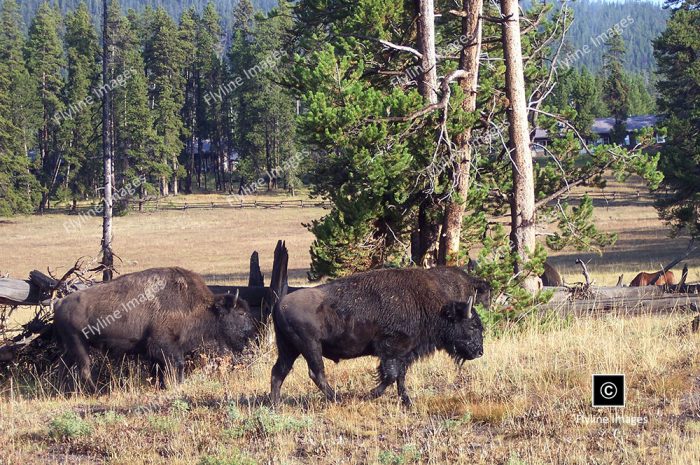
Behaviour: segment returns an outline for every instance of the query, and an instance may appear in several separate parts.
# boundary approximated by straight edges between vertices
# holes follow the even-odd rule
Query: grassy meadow
[[[0,379],[0,465],[61,463],[108,464],[377,464],[467,463],[472,464],[700,464],[700,335],[689,332],[690,315],[680,313],[661,316],[583,318],[515,329],[486,337],[484,356],[459,368],[442,352],[413,365],[406,380],[415,405],[410,411],[402,407],[393,388],[374,402],[364,397],[374,384],[376,360],[369,358],[325,364],[330,382],[344,398],[339,404],[326,403],[308,376],[304,360],[300,358],[282,388],[283,405],[274,411],[267,403],[270,372],[276,350],[268,337],[237,358],[194,356],[185,384],[159,391],[149,383],[140,364],[118,361],[98,363],[104,384],[100,395],[69,394],[55,367],[45,372],[21,368]],[[301,225],[323,215],[323,209],[195,210],[133,214],[115,219],[115,250],[121,260],[117,268],[122,274],[155,266],[179,265],[200,272],[209,283],[245,284],[250,253],[258,249],[264,274],[269,277],[275,240],[285,239],[290,252],[290,284],[305,284],[312,235]],[[584,257],[597,284],[614,284],[622,273],[627,283],[639,269],[654,270],[686,248],[686,239],[670,239],[646,195],[635,196],[633,187],[617,186],[618,198],[596,196],[597,222],[602,229],[619,233],[619,242],[602,256],[565,251],[552,256],[568,283],[583,280],[573,260]],[[0,219],[0,274],[23,279],[32,268],[62,274],[81,256],[96,256],[100,240],[100,219],[92,219],[74,229],[67,214]],[[591,408],[591,373],[624,373],[627,377],[627,406],[619,409]],[[700,260],[691,259],[690,280],[700,281]]]

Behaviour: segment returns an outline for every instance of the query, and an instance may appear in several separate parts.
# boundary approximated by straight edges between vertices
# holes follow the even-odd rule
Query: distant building
[[[653,115],[642,115],[626,118],[625,127],[627,134],[624,145],[628,146],[636,144],[634,133],[642,129],[650,127],[656,127],[660,121],[660,117]],[[591,142],[595,144],[607,144],[611,143],[611,134],[613,131],[615,123],[615,119],[611,117],[606,118],[596,118],[592,126],[592,132],[599,137]],[[657,143],[664,143],[663,137],[655,134]]]
[[[648,127],[655,127],[660,123],[661,117],[654,115],[641,115],[629,117],[626,122],[625,126],[627,134],[624,144],[626,146],[632,146],[636,144],[635,136],[635,132]],[[591,131],[594,137],[586,140],[587,144],[594,145],[607,144],[611,143],[611,135],[614,128],[615,120],[612,116],[607,118],[596,118],[592,124]],[[532,149],[535,156],[545,156],[546,148],[551,141],[550,132],[540,128],[536,128],[532,143]],[[664,143],[665,141],[663,137],[655,132],[656,143]]]

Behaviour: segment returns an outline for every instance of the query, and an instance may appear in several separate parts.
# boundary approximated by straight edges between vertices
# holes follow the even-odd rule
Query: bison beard
[[[300,290],[286,296],[274,309],[273,316],[278,352],[278,358],[272,370],[271,383],[271,399],[274,405],[279,402],[281,386],[299,354],[306,359],[311,379],[330,401],[338,398],[325,377],[323,357],[336,361],[370,355],[379,357],[378,378],[379,383],[370,393],[370,397],[375,398],[382,395],[391,384],[396,383],[399,397],[406,406],[412,404],[404,382],[407,370],[414,361],[439,349],[446,350],[458,364],[481,356],[483,352],[483,328],[479,317],[472,307],[477,302],[489,307],[490,302],[490,287],[485,281],[472,277],[455,267],[439,267],[428,270],[420,269],[387,269],[358,274],[313,288]]]

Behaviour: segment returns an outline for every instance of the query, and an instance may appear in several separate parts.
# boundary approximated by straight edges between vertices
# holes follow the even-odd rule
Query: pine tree
[[[180,114],[184,101],[183,63],[184,59],[176,25],[164,9],[158,8],[149,20],[145,50],[145,64],[150,86],[150,99],[153,110],[154,128],[158,141],[156,147],[156,157],[160,163],[161,185],[161,195],[167,195],[171,192],[176,195],[178,191],[178,179],[182,174],[178,159],[183,147],[181,139],[184,127]]]
[[[182,117],[184,121],[183,136],[185,149],[181,159],[186,172],[185,193],[192,193],[192,180],[195,166],[197,115],[197,86],[196,81],[198,77],[197,69],[197,36],[200,19],[193,7],[184,12],[180,18],[179,27],[179,38],[184,59],[183,65],[184,95],[184,104],[182,110]]]
[[[69,189],[74,205],[77,200],[95,191],[95,182],[101,172],[98,154],[100,101],[96,90],[100,88],[101,71],[100,66],[100,52],[97,35],[85,3],[81,3],[76,11],[65,16],[66,30],[65,41],[67,60],[67,80],[65,88],[64,104],[69,115],[61,125],[62,134],[66,140],[64,154],[66,166],[63,184]]]
[[[628,73],[627,76],[627,85],[629,89],[629,109],[630,115],[647,115],[655,113],[656,107],[654,99],[648,89],[648,82],[642,74]]]
[[[128,75],[125,85],[116,88],[113,94],[115,137],[115,151],[123,161],[118,166],[122,181],[117,185],[120,195],[118,205],[120,210],[124,209],[126,200],[138,192],[141,199],[145,198],[149,191],[157,191],[156,185],[160,182],[160,164],[155,157],[156,136],[153,127],[153,120],[149,105],[148,82],[145,73],[139,18],[132,10],[127,18],[121,17],[117,20],[113,40],[116,48],[115,71],[117,75]],[[114,14],[119,13],[117,8]]]
[[[29,79],[22,52],[24,40],[21,31],[22,23],[17,3],[13,0],[5,0],[0,6],[0,217],[18,213],[29,213],[34,209],[38,201],[39,185],[30,170],[29,149],[33,141],[32,126],[33,118],[36,107],[36,97],[28,83]]]
[[[695,237],[700,236],[700,75],[697,71],[700,66],[700,58],[697,52],[700,48],[700,11],[695,6],[695,2],[679,2],[679,9],[674,11],[665,31],[654,43],[656,57],[661,78],[656,86],[660,95],[658,103],[661,110],[666,117],[664,123],[669,134],[662,150],[661,167],[665,177],[664,184],[672,193],[671,197],[659,199],[659,207],[662,217],[675,227],[676,231],[686,231]]]
[[[601,87],[594,76],[584,67],[581,71],[571,68],[562,75],[551,99],[550,103],[564,113],[569,109],[575,110],[575,115],[571,115],[569,120],[584,137],[592,137],[591,130],[594,118],[607,116],[607,109],[602,99]]]
[[[268,190],[277,187],[278,178],[276,173],[286,159],[295,153],[295,103],[288,91],[279,84],[289,71],[289,61],[283,51],[292,27],[290,8],[282,1],[266,18],[259,18],[257,27],[253,34],[252,55],[256,57],[257,66],[247,72],[252,75],[247,79],[253,82],[246,97],[249,102],[249,115],[239,115],[239,123],[245,118],[252,119],[256,124],[248,124],[246,138],[255,148],[255,152],[250,154],[255,160],[254,165],[264,167]]]
[[[604,60],[603,71],[605,78],[603,90],[605,102],[615,120],[615,125],[612,136],[616,143],[622,143],[626,135],[625,122],[629,114],[629,86],[627,77],[624,68],[624,61],[626,50],[624,40],[619,32],[614,30],[606,42],[606,51],[604,55]]]
[[[60,18],[55,10],[47,3],[43,3],[39,8],[30,26],[26,45],[27,65],[32,83],[39,94],[41,122],[39,127],[37,139],[39,157],[38,162],[38,177],[43,189],[39,210],[43,211],[48,206],[50,197],[54,194],[61,168],[64,162],[62,154],[58,145],[60,125],[66,119],[65,108],[62,98],[64,84],[62,73],[65,66],[65,59],[59,31]]]
[[[222,134],[217,138],[222,139],[228,123],[228,116],[225,111],[224,101],[226,97],[220,94],[223,85],[227,84],[225,80],[226,74],[221,58],[222,50],[222,37],[221,18],[213,3],[209,2],[202,13],[200,22],[197,28],[196,43],[195,82],[196,127],[197,154],[196,159],[197,185],[202,188],[202,175],[204,164],[203,142],[207,139],[211,139],[214,134]],[[206,171],[204,171],[204,186],[206,189]]]
[[[241,175],[241,186],[249,179],[257,179],[256,173],[260,172],[262,167],[260,158],[256,155],[260,152],[259,142],[254,135],[255,128],[260,124],[255,111],[252,107],[255,97],[262,89],[259,81],[255,79],[250,79],[249,74],[259,62],[252,45],[254,41],[253,32],[256,26],[252,6],[249,0],[241,0],[234,11],[233,35],[228,55],[229,78],[227,82],[239,83],[226,97],[226,105],[231,115],[230,126],[230,141],[239,158],[238,169]],[[217,150],[222,145],[223,141],[213,138],[212,150]]]

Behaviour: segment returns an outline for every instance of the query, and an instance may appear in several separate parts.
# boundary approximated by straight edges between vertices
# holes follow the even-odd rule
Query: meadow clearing
[[[283,405],[275,411],[268,407],[269,378],[276,351],[268,337],[234,360],[195,358],[185,384],[160,391],[150,385],[137,363],[101,363],[108,384],[99,396],[67,395],[53,369],[42,374],[31,370],[0,379],[0,465],[57,463],[162,464],[430,463],[537,464],[683,464],[700,463],[700,336],[689,332],[690,315],[681,312],[661,316],[583,318],[528,325],[486,336],[484,356],[457,369],[444,353],[416,363],[406,379],[415,405],[410,411],[401,406],[393,389],[374,402],[363,398],[374,384],[376,360],[368,358],[326,365],[330,383],[345,397],[340,404],[326,402],[308,377],[305,362],[300,358],[283,387]],[[322,209],[232,210],[214,209],[133,214],[115,219],[115,250],[121,260],[117,268],[123,273],[157,266],[180,265],[201,273],[209,283],[246,284],[250,252],[259,250],[263,271],[269,277],[275,240],[285,238],[290,254],[289,271],[291,284],[305,284],[312,236],[301,224],[323,215]],[[619,242],[601,257],[569,251],[551,255],[569,283],[582,280],[573,259],[585,257],[596,283],[613,285],[623,272],[627,283],[639,269],[654,270],[686,248],[686,239],[670,239],[647,196],[626,195],[613,198],[596,197],[598,226],[619,233]],[[69,234],[64,227],[68,215],[44,215],[0,220],[0,273],[23,278],[34,268],[61,274],[81,256],[97,255],[101,220],[93,219]],[[627,377],[627,405],[618,409],[591,408],[591,377],[592,373],[624,373]],[[700,260],[690,259],[690,281],[700,281]]]

